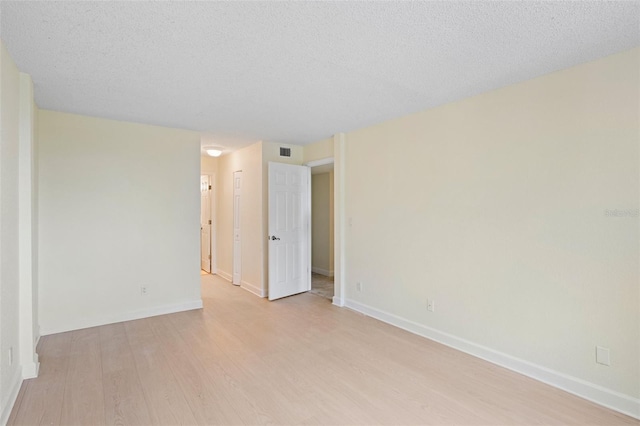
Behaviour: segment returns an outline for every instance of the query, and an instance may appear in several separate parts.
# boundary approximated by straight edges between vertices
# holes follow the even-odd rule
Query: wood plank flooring
[[[327,299],[308,293],[272,302],[261,299],[217,277],[205,274],[202,278],[204,309],[87,329],[43,337],[39,345],[40,377],[24,381],[8,425],[141,425],[322,424],[527,425],[536,424],[561,425],[640,425],[640,422],[528,378],[351,311],[332,306]]]
[[[310,292],[312,293],[332,300],[334,295],[334,278],[315,273],[312,273],[311,282],[311,288]]]

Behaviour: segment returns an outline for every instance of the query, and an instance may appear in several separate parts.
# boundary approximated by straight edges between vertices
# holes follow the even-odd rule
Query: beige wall
[[[321,140],[304,146],[303,151],[303,163],[309,163],[307,162],[328,158],[334,157],[334,142],[333,137]]]
[[[220,157],[213,157],[206,155],[202,155],[200,161],[201,166],[200,167],[200,171],[201,175],[211,175],[211,176],[215,175],[218,169],[218,164]]]
[[[262,141],[255,144],[218,158],[218,165],[216,176],[218,184],[216,193],[217,201],[217,248],[218,274],[231,281],[233,262],[233,175],[235,171],[243,171],[240,215],[241,225],[241,251],[242,255],[241,270],[241,286],[253,292],[260,292],[263,287],[263,235],[262,168]]]
[[[347,299],[373,309],[635,398],[640,397],[640,314],[639,267],[639,126],[640,49],[636,49],[444,106],[349,133],[346,148],[346,215],[353,223],[347,229]],[[612,364],[609,368],[595,363],[595,345],[610,347]],[[606,213],[616,209],[630,212],[624,217],[614,217]],[[427,297],[435,300],[436,312],[426,311]],[[363,282],[363,292],[356,292],[356,282]]]
[[[200,135],[194,132],[108,120],[41,110],[39,116],[39,178],[40,322],[44,334],[169,312],[195,308],[201,305],[199,269],[199,224],[200,202],[199,189]],[[147,286],[147,295],[141,295],[141,285]]]
[[[317,174],[312,175],[312,267],[315,272],[325,275],[332,275],[330,260],[330,236],[331,232],[330,225],[331,214],[330,209],[330,173]]]

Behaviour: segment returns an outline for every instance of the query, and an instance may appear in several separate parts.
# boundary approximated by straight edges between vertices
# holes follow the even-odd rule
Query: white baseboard
[[[245,281],[241,281],[240,287],[260,297],[266,297],[266,293],[263,289]]]
[[[351,309],[413,333],[432,340],[532,378],[593,402],[632,417],[640,419],[640,399],[635,398],[586,381],[509,355],[455,336],[417,323],[346,298],[345,306]]]
[[[39,368],[39,362],[33,361],[35,362],[30,362],[22,366],[22,379],[28,379],[35,378],[38,376]]]
[[[267,297],[267,292],[263,289],[255,285],[245,281],[241,281],[240,287],[260,297]],[[232,283],[232,275],[224,271],[218,270],[218,275],[222,278]]]
[[[332,304],[337,306],[340,307],[344,307],[345,305],[343,300],[337,296],[333,296],[332,300]]]
[[[317,267],[312,267],[312,272],[322,275],[330,277],[333,277],[334,275],[334,271],[329,270]]]
[[[230,282],[232,282],[232,275],[220,269],[218,269],[217,275],[218,275],[222,278]]]
[[[154,307],[140,310],[121,313],[98,318],[84,319],[72,323],[52,326],[48,327],[46,326],[41,328],[41,334],[45,336],[47,335],[76,330],[98,326],[126,321],[179,312],[197,309],[201,309],[203,305],[201,299],[197,299],[191,301]]]
[[[12,376],[8,385],[9,392],[4,400],[0,402],[0,425],[6,425],[9,418],[12,410],[17,398],[21,385],[23,381],[21,372],[22,373],[20,368],[16,368]]]

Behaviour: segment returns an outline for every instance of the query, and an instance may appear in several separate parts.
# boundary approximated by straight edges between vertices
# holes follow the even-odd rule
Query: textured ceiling
[[[303,144],[491,90],[638,46],[640,42],[640,1],[612,2],[308,2],[12,2],[2,1],[0,35],[19,68],[33,77],[37,102],[40,108],[196,130],[230,149],[258,140]]]

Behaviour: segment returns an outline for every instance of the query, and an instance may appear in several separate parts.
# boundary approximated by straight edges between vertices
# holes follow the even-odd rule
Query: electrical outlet
[[[361,282],[357,282],[356,285],[356,290],[359,292],[361,292],[363,287]]]
[[[148,293],[148,287],[146,285],[142,285],[140,288],[141,294],[142,296],[146,296]]]
[[[9,365],[12,365],[13,363],[13,349],[11,346],[8,351],[8,359]]]
[[[609,348],[599,347],[601,346],[596,346],[596,363],[598,363],[606,366],[610,366],[610,352]]]
[[[427,299],[427,310],[431,312],[435,312],[435,301],[432,299]]]

